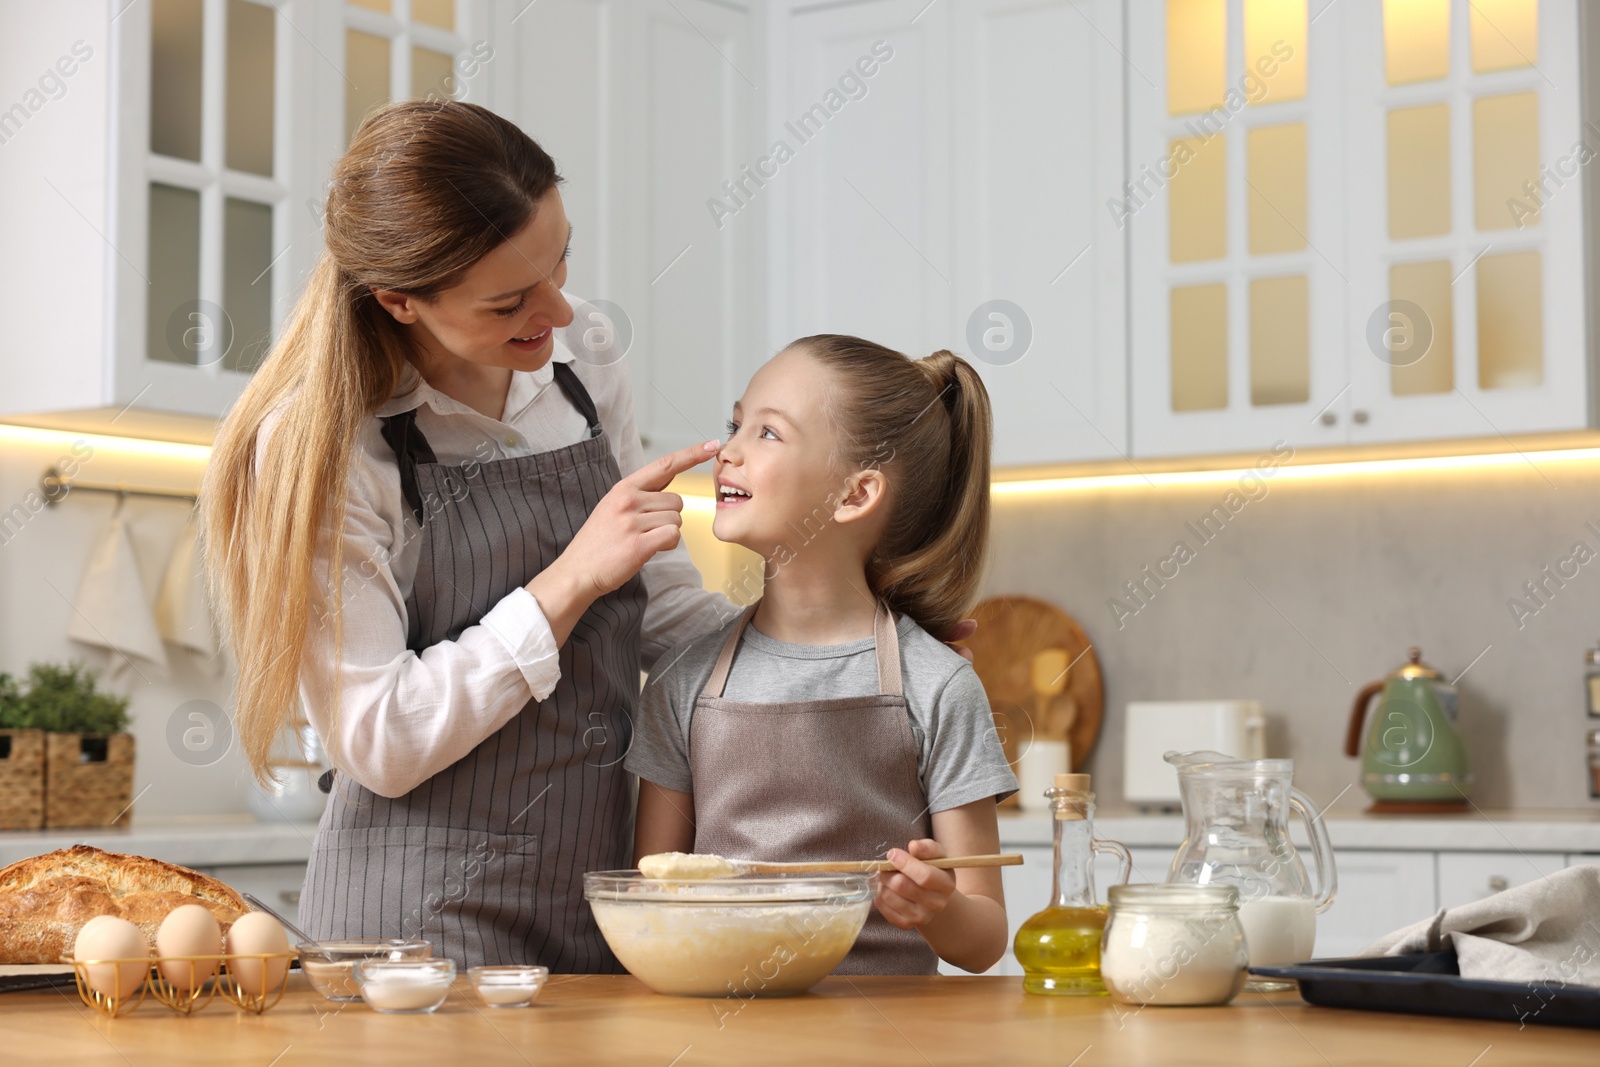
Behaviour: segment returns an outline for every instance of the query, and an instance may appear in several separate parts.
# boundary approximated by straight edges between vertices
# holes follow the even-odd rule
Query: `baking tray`
[[[1525,1025],[1535,1024],[1600,1028],[1600,989],[1552,982],[1547,984],[1462,978],[1454,950],[1444,952],[1321,960],[1280,967],[1252,967],[1251,974],[1297,980],[1303,1000],[1316,1006],[1509,1021]]]
[[[75,983],[74,972],[70,966],[56,965],[0,965],[0,993],[25,991],[58,987],[72,987]]]

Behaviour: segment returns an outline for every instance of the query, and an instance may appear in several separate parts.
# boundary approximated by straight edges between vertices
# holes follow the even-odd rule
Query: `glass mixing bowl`
[[[629,971],[657,993],[692,996],[781,996],[803,993],[832,971],[851,949],[872,905],[874,887],[866,874],[752,876],[703,880],[649,879],[635,870],[586,873],[585,897],[610,948]]]

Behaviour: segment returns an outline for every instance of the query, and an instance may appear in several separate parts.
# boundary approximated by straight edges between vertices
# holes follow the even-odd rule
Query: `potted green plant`
[[[97,690],[97,673],[80,662],[64,664],[35,663],[30,666],[27,683],[18,700],[18,720],[23,727],[44,731],[44,826],[49,828],[127,825],[131,818],[135,748],[133,736],[128,732],[128,700]]]
[[[28,727],[23,713],[21,689],[11,675],[0,672],[0,830],[39,829],[44,825],[44,770],[45,736],[42,731]]]

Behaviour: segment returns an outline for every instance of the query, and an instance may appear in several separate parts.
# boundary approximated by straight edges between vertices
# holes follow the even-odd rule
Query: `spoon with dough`
[[[717,879],[752,874],[875,873],[895,870],[894,865],[886,860],[799,862],[776,862],[735,860],[716,855],[669,852],[643,856],[637,866],[644,877],[654,879],[688,880]],[[923,861],[938,869],[1012,866],[1023,864],[1021,853],[947,857]]]

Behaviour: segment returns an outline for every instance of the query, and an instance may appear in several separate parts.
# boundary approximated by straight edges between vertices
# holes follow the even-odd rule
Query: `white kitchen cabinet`
[[[724,426],[751,373],[764,361],[762,295],[765,202],[752,173],[766,153],[759,123],[766,68],[760,17],[749,8],[700,0],[655,0],[609,6],[603,35],[608,67],[605,170],[593,176],[603,184],[604,285],[592,295],[618,304],[631,321],[634,338],[629,356],[638,424],[649,455],[724,436]],[[733,194],[725,183],[744,187],[745,196]]]
[[[1567,857],[1560,853],[1512,852],[1438,853],[1437,861],[1438,907],[1447,908],[1459,906],[1555,872],[1568,865]]]
[[[1348,262],[1349,439],[1354,443],[1572,430],[1589,425],[1590,360],[1585,315],[1584,203],[1578,146],[1589,138],[1582,123],[1578,0],[1544,0],[1513,19],[1487,24],[1468,0],[1454,0],[1447,33],[1448,69],[1391,73],[1385,63],[1408,56],[1403,40],[1392,39],[1386,56],[1383,16],[1377,5],[1345,5],[1335,16],[1345,26],[1344,75]],[[1399,344],[1375,346],[1370,335],[1388,328]],[[1418,197],[1432,205],[1417,211]]]
[[[1122,457],[1126,452],[1124,243],[1104,205],[1122,180],[1122,6],[1110,0],[978,0],[952,5],[927,5],[924,0],[877,0],[851,5],[790,4],[774,32],[786,69],[773,73],[780,86],[766,125],[794,147],[794,155],[770,186],[773,211],[769,348],[817,332],[855,333],[918,358],[945,347],[972,359],[985,380],[994,407],[994,462],[1010,465]]]
[[[733,405],[754,369],[770,355],[765,339],[764,255],[769,187],[787,176],[767,180],[757,174],[771,146],[763,125],[763,95],[768,90],[765,7],[694,0],[595,3],[590,0],[543,0],[516,10],[501,35],[538,61],[508,73],[513,82],[499,86],[501,108],[554,156],[566,181],[561,191],[574,231],[567,290],[594,306],[579,309],[588,326],[619,331],[631,375],[636,420],[647,458],[722,435]]]
[[[1584,214],[1576,152],[1582,132],[1576,0],[1528,5],[1518,24],[1497,28],[1466,0],[1452,0],[1386,26],[1383,4],[1340,5],[1312,17],[1303,5],[1249,5],[1240,0],[1159,0],[1129,7],[1129,84],[1130,187],[1122,208],[1130,224],[1130,355],[1133,452],[1142,456],[1266,449],[1279,439],[1297,447],[1579,429],[1587,425],[1590,372],[1585,310]]]
[[[1339,888],[1333,905],[1318,918],[1314,955],[1320,958],[1354,956],[1374,939],[1433,914],[1437,908],[1436,856],[1430,852],[1400,852],[1340,849],[1335,851]]]
[[[231,404],[266,351],[321,250],[321,188],[346,142],[349,122],[377,102],[432,94],[489,101],[493,79],[479,76],[493,61],[486,0],[424,5],[395,0],[392,14],[324,0],[153,0],[139,4],[57,4],[15,9],[0,18],[0,62],[7,70],[40,71],[39,87],[1,122],[6,159],[0,171],[0,231],[7,233],[7,260],[0,277],[8,302],[0,333],[7,387],[0,399],[0,414],[137,407],[215,417]]]

